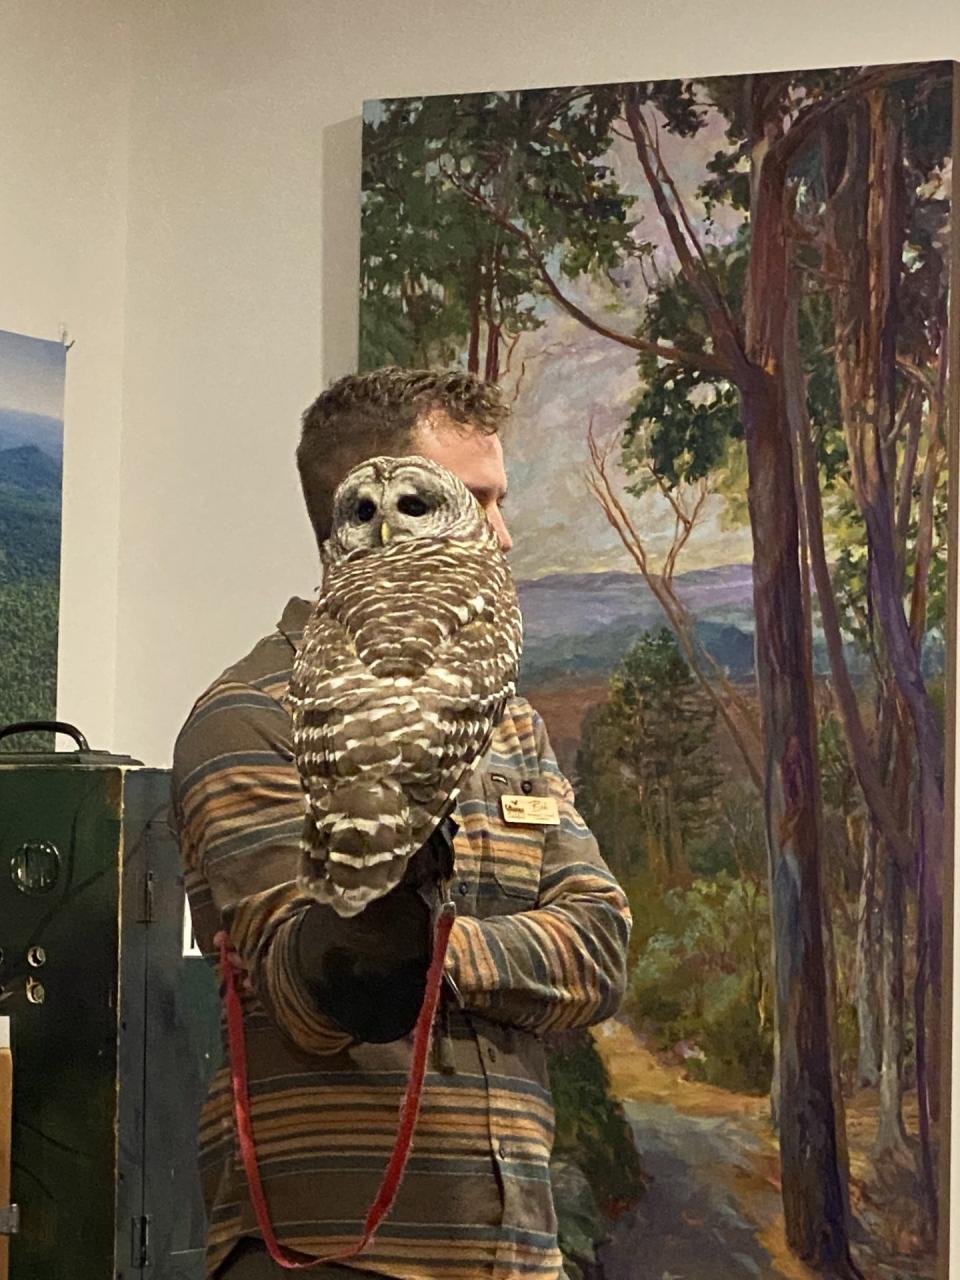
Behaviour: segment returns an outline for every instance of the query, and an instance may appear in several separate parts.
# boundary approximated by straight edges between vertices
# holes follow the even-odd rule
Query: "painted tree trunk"
[[[481,256],[478,254],[472,273],[472,287],[469,308],[469,330],[467,350],[467,371],[476,375],[480,368],[480,342],[483,269]]]
[[[484,377],[486,381],[496,383],[500,377],[501,326],[498,319],[497,301],[499,288],[502,246],[497,245],[490,256],[487,269],[486,281],[484,315],[486,326],[486,353],[484,365]]]
[[[771,927],[771,943],[770,970],[774,980],[773,1019],[773,1057],[769,1098],[770,1108],[770,1121],[772,1129],[779,1135],[781,1104],[781,1078],[780,1061],[781,1055],[779,1025],[780,1021],[779,1004],[776,994],[776,978],[777,952],[775,934]],[[771,926],[773,926],[773,906],[771,893]],[[769,882],[772,886],[772,874]]]
[[[907,1143],[902,1112],[904,1053],[904,880],[898,861],[887,852],[884,859],[883,924],[881,941],[882,1061],[880,1083],[880,1108],[874,1158],[895,1157],[908,1157]]]
[[[780,1139],[785,1226],[788,1242],[797,1256],[825,1273],[843,1277],[857,1274],[849,1255],[846,1198],[833,1083],[824,945],[820,799],[812,673],[805,636],[804,595],[799,566],[799,516],[790,428],[782,372],[788,284],[783,168],[778,164],[765,123],[754,131],[751,215],[751,253],[747,299],[749,373],[739,385],[749,470],[749,504],[753,536],[757,671],[766,751],[765,819],[772,874],[771,888],[780,1048]]]
[[[765,77],[748,78],[747,100],[751,137],[751,249],[745,305],[746,339],[684,231],[669,198],[635,94],[628,91],[623,106],[637,154],[683,272],[702,301],[717,353],[739,393],[748,463],[748,496],[754,552],[753,571],[757,677],[764,751],[763,786],[765,830],[770,870],[779,1062],[779,1121],[782,1191],[787,1240],[794,1253],[823,1273],[840,1278],[860,1275],[849,1256],[846,1186],[833,1075],[824,937],[820,796],[812,670],[806,638],[805,599],[799,564],[799,516],[789,410],[783,376],[784,334],[788,289],[784,156],[792,146]]]
[[[874,823],[869,821],[865,825],[857,916],[856,961],[856,1006],[859,1042],[858,1049],[858,1084],[864,1087],[874,1087],[879,1083],[881,1066],[880,1028],[878,1024],[878,1004],[877,959],[878,955],[877,922],[878,896],[877,892],[878,850],[879,838]]]
[[[844,684],[850,684],[837,625],[831,637],[830,619],[835,611],[831,584],[825,554],[819,476],[807,406],[807,388],[801,352],[799,321],[801,285],[798,268],[787,252],[784,258],[786,281],[783,303],[783,323],[779,364],[794,471],[800,542],[800,570],[803,607],[806,668],[813,674],[813,610],[810,583],[811,567],[815,576],[831,661],[842,706]],[[826,979],[826,1002],[835,1118],[845,1212],[849,1216],[848,1185],[849,1162],[837,1020],[840,1006],[829,877],[821,871],[823,894],[823,943]]]
[[[843,264],[843,284],[833,291],[838,376],[853,490],[866,529],[870,556],[870,591],[874,613],[882,633],[883,649],[912,726],[919,779],[917,974],[914,1004],[916,1026],[917,1076],[923,1175],[934,1226],[937,1216],[932,1126],[939,1037],[939,1009],[942,993],[942,870],[944,827],[944,748],[936,713],[926,689],[920,659],[904,610],[894,506],[894,481],[884,464],[884,442],[892,432],[895,414],[897,305],[905,231],[902,138],[883,89],[867,95],[865,107],[852,118],[843,178],[828,204],[827,228],[833,265]]]

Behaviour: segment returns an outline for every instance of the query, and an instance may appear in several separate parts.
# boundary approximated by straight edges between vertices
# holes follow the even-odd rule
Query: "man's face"
[[[445,467],[462,481],[482,506],[504,552],[509,551],[513,544],[503,516],[502,505],[507,493],[507,480],[500,437],[458,424],[441,411],[435,411],[421,419],[414,431],[413,442],[414,452]]]

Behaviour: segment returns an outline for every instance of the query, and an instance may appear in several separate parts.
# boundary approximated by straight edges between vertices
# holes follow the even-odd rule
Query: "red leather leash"
[[[229,938],[224,934],[220,941],[220,964],[224,986],[236,1125],[242,1160],[257,1221],[265,1244],[273,1261],[284,1269],[308,1269],[324,1263],[351,1258],[364,1251],[372,1243],[376,1231],[393,1206],[402,1181],[411,1149],[421,1103],[432,1030],[442,987],[445,957],[456,912],[453,902],[445,902],[441,908],[435,931],[433,954],[427,977],[424,999],[415,1028],[410,1073],[400,1110],[397,1136],[377,1194],[368,1212],[362,1237],[356,1244],[341,1252],[315,1257],[284,1248],[276,1237],[259,1171],[250,1105],[245,1036],[238,974],[228,960]]]

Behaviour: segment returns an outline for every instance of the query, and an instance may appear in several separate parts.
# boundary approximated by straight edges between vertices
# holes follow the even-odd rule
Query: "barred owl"
[[[296,658],[288,698],[293,720],[294,750],[307,802],[298,884],[306,893],[346,916],[354,915],[400,882],[409,861],[449,813],[465,780],[486,751],[506,700],[514,692],[521,642],[521,621],[515,588],[498,540],[478,502],[456,476],[437,464],[419,457],[376,457],[351,470],[335,493],[332,534],[322,549],[324,580]]]

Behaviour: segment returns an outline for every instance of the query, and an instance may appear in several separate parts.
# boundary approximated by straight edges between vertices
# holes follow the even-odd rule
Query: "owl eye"
[[[428,504],[416,495],[402,495],[397,502],[397,508],[400,513],[414,517],[419,517],[425,515],[429,509]]]
[[[370,522],[376,513],[377,508],[375,502],[368,498],[364,498],[358,504],[356,510],[356,516],[358,520],[363,523]]]

